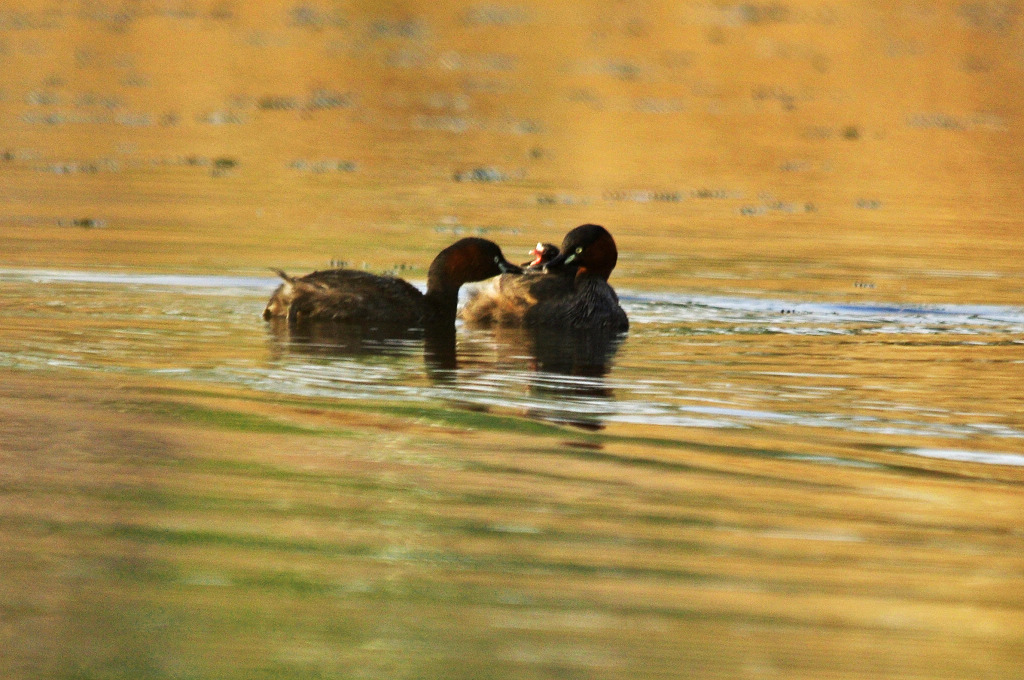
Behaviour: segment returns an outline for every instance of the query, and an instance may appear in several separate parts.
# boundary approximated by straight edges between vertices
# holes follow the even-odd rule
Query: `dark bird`
[[[600,225],[586,224],[571,230],[564,239],[557,255],[545,264],[542,273],[507,274],[470,300],[462,310],[461,317],[469,323],[567,329],[624,331],[628,329],[628,318],[619,304],[618,297],[607,281],[617,262],[617,248],[611,234]]]
[[[276,271],[284,281],[272,295],[263,313],[263,319],[286,318],[290,324],[315,321],[370,326],[411,327],[454,327],[459,289],[465,283],[479,281],[504,273],[521,272],[519,267],[507,261],[496,243],[480,238],[464,238],[441,251],[429,266],[426,294],[406,281],[393,277],[346,269],[338,269],[318,271],[299,277],[292,277],[281,271]]]
[[[544,266],[559,254],[559,250],[557,246],[549,243],[538,242],[536,246],[529,252],[533,259],[520,265],[524,269],[538,271],[542,271]]]

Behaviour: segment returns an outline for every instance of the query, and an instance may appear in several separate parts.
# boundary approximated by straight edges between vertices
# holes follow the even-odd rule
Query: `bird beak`
[[[544,246],[542,242],[538,242],[537,244],[528,254],[535,258],[528,266],[532,268],[535,267],[542,262],[544,255]]]
[[[499,268],[502,273],[511,273],[522,274],[523,270],[518,266],[506,261],[501,261],[497,264]]]
[[[577,255],[574,251],[569,253],[561,253],[554,258],[545,265],[544,270],[547,271],[553,269],[559,269],[572,263],[576,259]]]

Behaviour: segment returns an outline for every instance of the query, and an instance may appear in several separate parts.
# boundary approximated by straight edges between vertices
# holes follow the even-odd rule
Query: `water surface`
[[[843,431],[956,439],[982,437],[1015,448],[1022,433],[1014,411],[1023,404],[1012,384],[1024,370],[1016,356],[1024,339],[1024,309],[987,305],[826,304],[772,299],[620,291],[624,307],[633,321],[632,331],[593,347],[559,347],[524,330],[459,327],[454,345],[442,361],[431,354],[430,342],[414,332],[405,338],[339,335],[336,328],[314,337],[257,321],[261,307],[278,282],[273,278],[29,270],[5,270],[0,279],[18,322],[5,343],[4,366],[23,368],[52,366],[140,374],[173,374],[183,379],[252,388],[273,393],[344,399],[450,403],[565,422],[579,419],[596,427],[612,422],[681,427],[757,428],[775,424]],[[990,393],[1002,381],[1006,393],[993,395],[977,413],[961,413],[980,388]],[[942,366],[942,372],[914,370],[923,359]],[[42,331],[56,323],[66,326],[56,336]]]
[[[0,677],[9,678],[836,678],[1019,678],[1024,664],[1024,392],[1024,269],[1020,254],[1024,101],[1019,97],[1023,20],[1013,2],[546,2],[363,3],[270,1],[37,2],[0,11]],[[395,273],[420,284],[435,253],[463,235],[494,239],[512,261],[583,222],[604,224],[621,252],[612,280],[632,321],[628,335],[592,342],[459,325],[452,339],[288,332],[259,318],[277,267],[296,274],[335,265]]]
[[[451,355],[421,337],[297,336],[258,318],[274,278],[6,269],[0,275],[6,310],[0,360],[3,371],[7,557],[14,583],[46,572],[58,587],[50,605],[7,592],[7,606],[18,622],[7,640],[15,669],[41,668],[59,677],[75,670],[173,677],[183,667],[200,676],[338,673],[436,675],[453,662],[465,677],[543,677],[564,671],[595,677],[672,676],[680,666],[723,677],[770,674],[782,666],[796,677],[814,677],[837,658],[849,660],[845,677],[870,677],[900,666],[933,678],[990,671],[1004,678],[991,653],[1020,654],[1021,488],[1020,352],[1024,310],[990,305],[829,304],[789,300],[621,291],[632,329],[595,353],[542,345],[520,330],[458,327]],[[25,636],[57,624],[74,652],[73,662],[26,645]],[[103,606],[109,587],[133,609],[122,615]],[[217,659],[225,644],[249,660],[225,664]],[[853,662],[865,644],[873,650],[871,669]]]

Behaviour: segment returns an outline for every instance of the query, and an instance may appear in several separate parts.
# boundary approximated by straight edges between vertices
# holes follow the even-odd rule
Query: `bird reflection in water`
[[[494,328],[494,333],[500,355],[509,356],[526,351],[532,372],[528,378],[530,395],[546,405],[532,407],[527,413],[532,417],[591,430],[603,429],[604,425],[602,417],[606,405],[614,399],[614,392],[605,379],[626,333],[606,329],[573,331],[564,329],[534,328]]]
[[[273,353],[276,359],[288,353],[325,357],[339,356],[356,357],[383,356],[405,356],[411,354],[424,336],[424,330],[399,326],[365,326],[324,321],[290,322],[283,318],[274,318],[267,323]]]
[[[486,412],[491,408],[479,399],[480,389],[465,390],[480,373],[517,372],[531,399],[524,414],[532,418],[592,430],[604,428],[602,416],[615,394],[605,379],[625,334],[612,331],[512,328],[473,329],[463,343],[458,343],[456,328],[413,328],[366,326],[325,322],[290,323],[284,319],[274,319],[268,325],[274,358],[295,354],[313,357],[410,357],[421,345],[426,375],[434,386],[445,389],[444,400],[455,408]],[[517,395],[502,395],[503,387],[492,387],[499,397],[509,396],[509,406],[514,406]]]

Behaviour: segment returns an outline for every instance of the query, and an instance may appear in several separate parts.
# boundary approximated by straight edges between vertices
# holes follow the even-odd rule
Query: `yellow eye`
[[[582,253],[583,249],[583,247],[581,246],[576,248],[575,253],[578,254]]]

